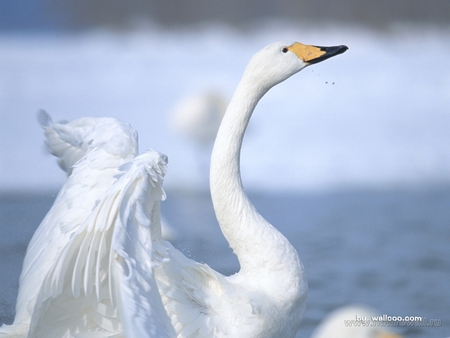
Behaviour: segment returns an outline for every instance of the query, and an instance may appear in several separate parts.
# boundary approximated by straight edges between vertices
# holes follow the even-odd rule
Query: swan
[[[208,146],[214,142],[220,124],[227,107],[227,101],[220,92],[211,90],[180,99],[173,107],[171,115],[171,125],[173,129],[194,142],[201,147]]]
[[[210,90],[181,98],[174,106],[171,113],[170,125],[172,129],[194,143],[196,154],[196,162],[198,165],[198,172],[201,176],[202,180],[193,183],[196,188],[207,186],[208,181],[209,163],[209,157],[211,152],[212,146],[222,119],[227,107],[227,101],[219,91],[215,90]]]
[[[241,271],[231,276],[224,276],[204,264],[196,262],[186,257],[161,236],[160,202],[166,197],[162,185],[167,166],[167,156],[151,149],[138,156],[137,133],[129,124],[112,118],[81,118],[65,124],[52,123],[44,118],[48,142],[52,144],[60,164],[70,175],[29,244],[20,277],[14,324],[0,327],[0,337],[143,337],[294,337],[302,319],[307,295],[307,282],[303,266],[296,251],[286,238],[258,213],[245,194],[240,177],[240,150],[247,125],[257,103],[269,89],[308,66],[345,52],[347,46],[319,47],[295,43],[273,43],[255,54],[247,66],[229,105],[218,132],[211,158],[210,187],[215,213],[223,234],[239,260]]]
[[[336,338],[403,338],[388,327],[381,325],[377,326],[375,321],[372,321],[371,318],[380,315],[378,311],[366,305],[360,304],[350,304],[336,309],[329,313],[314,331],[310,338],[327,338],[331,337]],[[356,318],[363,318],[363,321],[358,324],[353,322],[353,325],[345,325],[345,321],[356,321]]]

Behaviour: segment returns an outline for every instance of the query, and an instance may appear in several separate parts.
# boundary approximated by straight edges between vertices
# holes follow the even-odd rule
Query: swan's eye
[[[287,53],[288,52],[288,48],[287,47],[283,47],[285,48],[281,48],[283,49],[281,50],[283,53]]]

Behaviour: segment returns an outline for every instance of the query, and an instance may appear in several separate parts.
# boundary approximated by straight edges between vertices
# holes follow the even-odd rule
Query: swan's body
[[[260,215],[249,201],[242,187],[239,171],[240,150],[245,130],[257,102],[270,88],[309,65],[343,52],[348,48],[344,46],[326,48],[293,44],[276,43],[268,46],[256,54],[250,62],[227,110],[218,133],[211,160],[211,192],[215,210],[222,231],[240,261],[241,269],[236,275],[225,277],[208,266],[189,259],[161,238],[159,201],[164,198],[162,184],[167,157],[152,150],[137,157],[137,135],[130,126],[114,119],[82,118],[67,124],[51,124],[46,127],[47,142],[53,142],[55,154],[59,157],[61,166],[71,173],[50,211],[41,224],[29,245],[21,277],[14,325],[0,328],[0,336],[17,337],[124,337],[294,337],[302,318],[307,292],[306,277],[297,253],[288,240]]]
[[[401,338],[401,336],[392,331],[388,326],[388,323],[377,322],[372,320],[372,317],[380,316],[380,313],[374,309],[365,305],[354,304],[342,307],[330,312],[314,331],[311,338],[396,338]]]

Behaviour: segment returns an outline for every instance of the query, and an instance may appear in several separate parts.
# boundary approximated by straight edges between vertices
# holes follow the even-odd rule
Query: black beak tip
[[[321,56],[316,58],[308,61],[309,64],[313,64],[318,63],[332,57],[343,53],[349,49],[346,45],[338,45],[340,46],[325,47],[321,47],[317,46],[315,47],[320,48],[320,50],[325,52],[326,53]]]
[[[331,56],[333,56],[341,54],[345,52],[349,49],[346,45],[338,45],[340,46],[330,47],[323,47],[325,48],[321,49]]]
[[[343,53],[349,49],[346,45],[340,45],[339,48],[341,51],[341,53]]]

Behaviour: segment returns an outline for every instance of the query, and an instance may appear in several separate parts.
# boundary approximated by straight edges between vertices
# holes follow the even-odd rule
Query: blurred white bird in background
[[[194,157],[197,164],[198,180],[191,178],[193,184],[190,184],[191,189],[207,188],[208,181],[209,163],[212,147],[219,127],[226,110],[228,102],[223,94],[216,90],[208,90],[191,95],[187,95],[181,98],[174,106],[170,115],[170,125],[173,130],[181,135],[193,145]]]
[[[52,123],[48,116],[42,115],[41,122],[45,127],[48,146],[57,157],[62,168],[70,174],[53,205],[34,235],[28,247],[21,276],[14,324],[0,327],[0,337],[141,337],[294,337],[302,319],[306,303],[307,285],[304,269],[296,251],[289,241],[257,212],[243,189],[240,174],[240,152],[244,134],[254,109],[261,98],[269,89],[311,64],[317,63],[347,51],[347,46],[321,47],[292,43],[273,43],[255,54],[250,61],[228,107],[218,132],[211,159],[211,194],[217,219],[224,235],[239,260],[240,271],[232,276],[224,276],[204,264],[198,263],[186,257],[161,237],[160,201],[166,197],[162,187],[168,157],[153,150],[138,155],[137,133],[130,125],[112,118],[81,118],[65,124]]]
[[[403,337],[393,331],[387,326],[389,323],[378,322],[372,320],[372,317],[376,317],[380,316],[380,312],[369,306],[360,304],[353,304],[341,307],[329,313],[314,331],[310,338],[395,338],[399,338]]]
[[[222,94],[217,91],[212,90],[192,95],[186,96],[180,99],[174,106],[171,115],[171,125],[173,129],[188,139],[192,141],[199,147],[205,147],[209,148],[213,144],[219,127],[226,110],[228,102]]]

